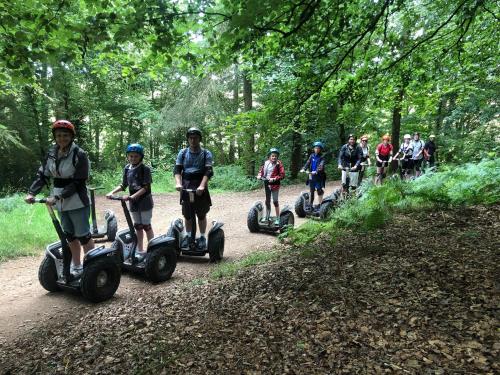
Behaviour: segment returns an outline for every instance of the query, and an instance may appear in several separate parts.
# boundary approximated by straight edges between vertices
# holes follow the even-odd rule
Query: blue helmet
[[[127,146],[126,153],[135,152],[139,154],[143,157],[144,157],[144,147],[141,145],[137,143],[132,143]]]
[[[319,141],[317,141],[313,143],[313,148],[316,147],[320,147],[322,151],[323,149],[324,151],[324,147],[325,148],[323,143]]]
[[[273,153],[276,153],[279,157],[280,152],[278,148],[274,148],[274,147],[270,149],[268,153],[268,157],[269,156]]]

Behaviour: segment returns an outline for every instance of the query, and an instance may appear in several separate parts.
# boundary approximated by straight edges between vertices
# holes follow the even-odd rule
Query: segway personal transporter
[[[167,233],[167,235],[176,239],[177,251],[177,255],[198,256],[204,256],[208,253],[210,262],[217,262],[223,259],[225,239],[224,231],[222,230],[223,222],[217,221],[216,220],[212,221],[212,228],[209,230],[207,240],[207,247],[203,249],[198,248],[196,242],[197,219],[194,208],[196,189],[182,189],[182,191],[188,194],[189,200],[190,214],[192,225],[190,246],[182,247],[181,244],[183,239],[182,234],[184,230],[184,224],[183,220],[179,218],[173,221]]]
[[[279,217],[279,222],[276,223],[278,217],[272,216],[268,218],[264,217],[264,204],[260,201],[256,201],[249,211],[247,218],[247,226],[250,232],[254,233],[261,231],[275,233],[281,233],[294,226],[294,216],[288,205],[281,210]],[[261,177],[260,179],[265,183],[269,180]]]
[[[315,206],[311,205],[310,200],[310,192],[306,191],[301,192],[295,203],[294,210],[298,217],[303,218],[308,217],[314,219],[325,219],[329,216],[330,212],[334,210],[337,204],[339,197],[340,192],[341,191],[337,190],[329,195],[323,198],[322,204]],[[306,171],[303,173],[308,173],[311,177],[311,171]]]
[[[91,210],[92,227],[91,232],[92,238],[98,239],[103,238],[106,236],[108,241],[114,241],[116,236],[118,226],[117,225],[117,220],[113,211],[107,209],[104,213],[104,223],[102,226],[98,226],[96,215],[95,202],[95,191],[97,190],[104,189],[101,187],[97,187],[93,188],[89,188],[90,192]]]
[[[120,283],[121,275],[121,271],[117,260],[119,257],[117,250],[113,248],[105,248],[104,245],[95,248],[86,253],[83,259],[83,272],[81,276],[76,279],[70,272],[70,268],[72,255],[70,250],[69,245],[61,225],[56,216],[52,206],[47,204],[47,208],[60,241],[48,245],[46,248],[45,256],[39,268],[38,276],[39,281],[43,288],[50,292],[55,292],[64,289],[80,292],[87,300],[94,302],[101,302],[110,299],[115,293]],[[46,198],[42,199],[34,199],[32,203],[46,203]]]
[[[125,200],[121,197],[117,196],[111,196],[110,199],[120,201],[127,222],[128,228],[118,232],[112,247],[119,251],[122,267],[127,270],[138,273],[144,273],[147,279],[155,283],[169,280],[176,268],[177,259],[175,239],[166,235],[160,235],[150,240],[148,244],[146,253],[144,257],[137,257],[137,236],[128,207]]]

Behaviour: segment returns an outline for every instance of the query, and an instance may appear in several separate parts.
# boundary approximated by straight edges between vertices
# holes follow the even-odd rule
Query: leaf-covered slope
[[[495,278],[498,273],[498,233],[500,206],[495,206],[397,216],[391,226],[362,234],[345,233],[332,248],[325,237],[318,241],[316,252],[295,249],[284,251],[284,257],[273,263],[241,271],[236,277],[203,285],[174,287],[166,294],[151,290],[148,294],[132,296],[119,307],[103,305],[96,313],[68,323],[51,325],[18,342],[16,346],[2,348],[0,360],[6,370],[16,373],[36,370],[44,372],[149,373],[280,373],[403,373],[498,372],[498,319],[495,314],[499,303]]]

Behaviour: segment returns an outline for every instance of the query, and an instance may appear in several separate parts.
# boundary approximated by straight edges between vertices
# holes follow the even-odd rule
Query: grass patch
[[[255,179],[247,177],[242,167],[237,165],[223,166],[214,167],[214,175],[209,183],[210,191],[215,193],[219,192],[236,191],[247,191],[259,188],[262,184]],[[91,178],[89,185],[102,187],[105,188],[98,193],[104,194],[110,191],[120,184],[123,171],[122,167],[114,170],[108,170],[97,172],[93,172]],[[175,182],[173,174],[171,170],[166,170],[158,168],[153,170],[152,178],[153,178],[152,193],[166,193],[175,192]]]
[[[280,256],[279,252],[275,250],[270,250],[266,251],[260,251],[252,253],[247,256],[241,260],[234,262],[221,263],[217,265],[215,269],[211,272],[210,277],[214,279],[218,279],[235,276],[237,272],[244,268],[254,266],[261,264],[272,262]]]
[[[500,202],[500,159],[491,160],[484,160],[477,164],[467,164],[446,169],[440,172],[426,174],[415,180],[406,182],[398,179],[390,179],[382,186],[375,186],[367,181],[363,186],[363,195],[357,200],[351,200],[341,205],[332,215],[329,221],[318,223],[311,221],[300,227],[289,230],[287,236],[297,245],[302,246],[314,241],[321,233],[327,233],[333,241],[343,228],[350,228],[360,230],[371,230],[382,226],[389,221],[396,212],[410,212],[416,210],[441,208],[477,204],[492,204]]]
[[[57,237],[51,221],[46,209],[45,205],[39,204],[29,205],[24,203],[22,195],[15,195],[7,198],[0,199],[0,226],[3,232],[2,239],[0,243],[0,262],[17,256],[32,255],[38,255],[42,253],[46,244],[57,241]]]

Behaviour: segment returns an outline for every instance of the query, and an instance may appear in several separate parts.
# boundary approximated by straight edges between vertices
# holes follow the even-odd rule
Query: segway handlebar
[[[45,203],[43,204],[47,203],[47,198],[36,198],[32,200],[32,203]]]
[[[104,188],[103,186],[100,186],[96,187],[89,187],[88,189],[93,191],[98,190],[103,190]]]

